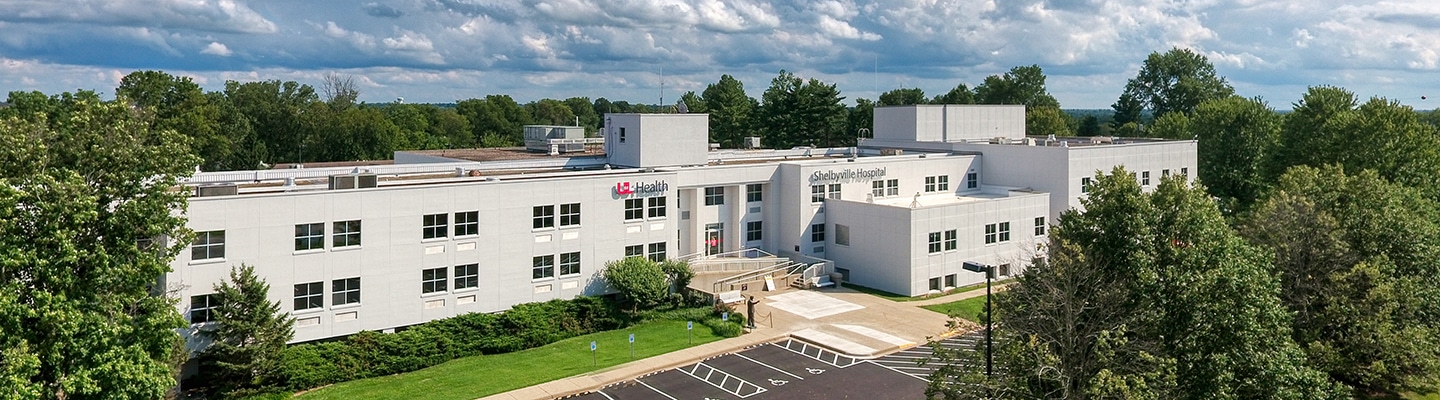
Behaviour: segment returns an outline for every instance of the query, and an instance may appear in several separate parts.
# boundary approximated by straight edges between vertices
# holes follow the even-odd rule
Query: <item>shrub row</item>
[[[456,358],[474,355],[504,353],[545,345],[566,338],[628,326],[629,319],[609,301],[596,297],[578,297],[574,299],[515,305],[511,310],[498,314],[472,313],[421,324],[390,334],[367,331],[337,341],[294,345],[283,351],[281,368],[287,388],[301,390],[344,381],[418,370]]]

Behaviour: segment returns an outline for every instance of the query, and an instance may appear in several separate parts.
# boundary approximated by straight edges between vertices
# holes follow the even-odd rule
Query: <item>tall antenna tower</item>
[[[664,99],[664,81],[663,66],[659,66],[660,76],[660,86],[659,84],[660,92],[659,101],[657,104],[662,106],[665,104]]]

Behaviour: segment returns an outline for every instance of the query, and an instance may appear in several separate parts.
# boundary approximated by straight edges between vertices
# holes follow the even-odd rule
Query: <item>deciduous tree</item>
[[[918,88],[900,88],[881,94],[876,105],[881,106],[912,105],[927,103],[925,95],[923,90]]]
[[[1206,57],[1189,49],[1174,48],[1163,54],[1152,52],[1144,62],[1136,77],[1129,80],[1121,97],[1114,107],[1119,115],[1124,109],[1126,119],[1118,123],[1127,123],[1132,108],[1127,95],[1140,103],[1157,117],[1172,112],[1190,113],[1202,103],[1208,100],[1221,99],[1234,95],[1234,90],[1224,78],[1217,76],[1214,67]]]
[[[169,262],[189,244],[183,216],[185,193],[174,189],[180,178],[191,174],[200,161],[189,152],[187,137],[171,130],[153,130],[125,100],[104,103],[92,92],[64,93],[49,100],[50,110],[0,119],[0,250],[0,367],[0,393],[23,398],[60,399],[113,398],[161,398],[175,383],[173,363],[180,339],[175,330],[185,325],[160,278],[170,271]]]
[[[1260,99],[1246,99],[1235,96],[1224,99],[1207,101],[1195,109],[1193,120],[1189,125],[1198,141],[1198,168],[1199,178],[1206,186],[1210,194],[1221,200],[1222,208],[1228,211],[1244,211],[1266,190],[1270,183],[1265,168],[1278,142],[1280,131],[1281,117]]]
[[[1336,165],[1318,169],[1301,166],[1287,172],[1241,226],[1247,238],[1274,251],[1273,273],[1281,277],[1281,298],[1294,315],[1293,336],[1306,349],[1312,364],[1344,383],[1354,386],[1363,395],[1434,391],[1440,383],[1440,291],[1440,266],[1434,262],[1440,255],[1440,208],[1418,190],[1387,182],[1371,169],[1350,175]]]

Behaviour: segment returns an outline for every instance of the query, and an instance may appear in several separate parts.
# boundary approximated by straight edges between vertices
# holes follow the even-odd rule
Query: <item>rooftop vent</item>
[[[237,195],[238,193],[238,186],[235,184],[220,184],[216,185],[212,185],[198,186],[196,189],[196,197],[202,197]]]
[[[345,189],[368,188],[374,188],[378,186],[378,175],[371,173],[363,174],[333,175],[329,177],[329,189],[334,190]]]

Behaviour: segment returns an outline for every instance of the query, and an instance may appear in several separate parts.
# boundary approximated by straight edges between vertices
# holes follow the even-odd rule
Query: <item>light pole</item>
[[[962,264],[962,268],[968,271],[977,272],[982,272],[986,274],[986,308],[985,312],[986,326],[986,369],[987,379],[992,378],[993,366],[993,341],[992,337],[993,327],[993,318],[991,306],[992,301],[991,296],[991,282],[994,275],[994,270],[993,266],[967,261]]]

